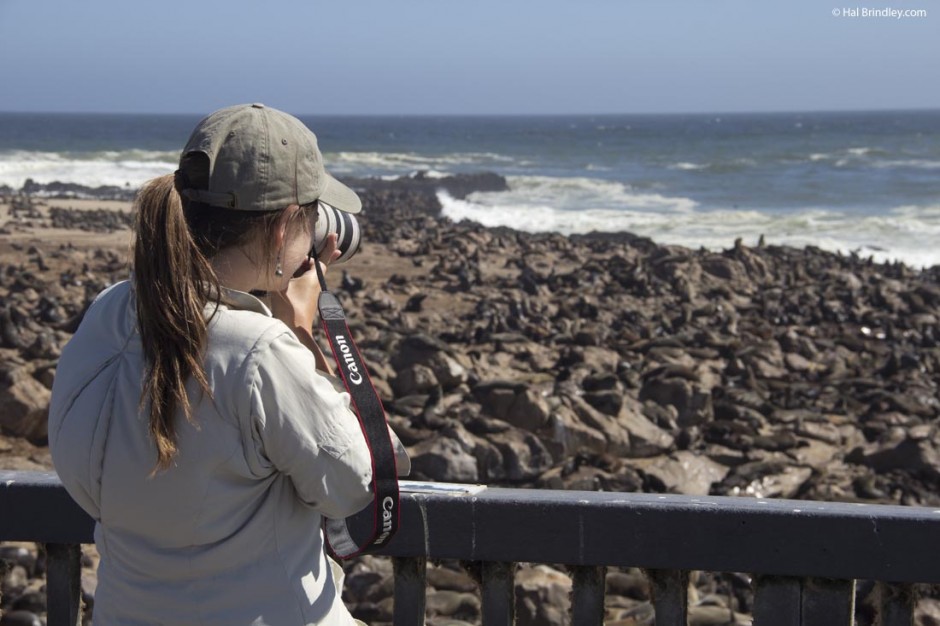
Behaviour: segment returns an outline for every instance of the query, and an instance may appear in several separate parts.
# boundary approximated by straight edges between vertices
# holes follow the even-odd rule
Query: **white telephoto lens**
[[[314,233],[314,243],[318,256],[325,249],[327,237],[331,233],[337,233],[337,248],[342,253],[334,262],[340,263],[345,262],[352,258],[358,250],[361,240],[361,231],[357,220],[354,215],[339,210],[329,205],[318,202],[318,215]]]

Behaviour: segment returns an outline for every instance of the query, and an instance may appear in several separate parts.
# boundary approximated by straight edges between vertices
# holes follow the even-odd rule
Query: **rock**
[[[390,409],[396,413],[411,418],[415,421],[419,421],[419,418],[422,418],[425,408],[431,400],[431,394],[414,394],[412,395],[396,398],[391,404]]]
[[[621,360],[621,356],[616,351],[603,347],[589,346],[582,348],[581,356],[583,365],[593,372],[605,372],[616,371],[617,365]]]
[[[712,484],[721,482],[729,472],[727,468],[705,457],[700,457],[688,451],[681,451],[658,460],[653,464],[645,468],[645,473],[655,491],[693,495],[706,495],[710,493]]]
[[[914,614],[914,622],[922,626],[940,626],[940,600],[933,598],[920,598],[917,602]]]
[[[619,414],[624,402],[624,397],[622,391],[612,390],[605,390],[589,392],[585,393],[582,397],[586,402],[599,411],[608,415],[615,416]]]
[[[462,570],[441,566],[432,566],[428,566],[427,573],[428,584],[435,589],[440,590],[448,590],[468,593],[472,593],[478,590],[478,586],[475,580]]]
[[[9,545],[0,545],[0,561],[5,561],[15,566],[18,565],[23,567],[28,572],[34,571],[36,564],[36,554],[24,547]]]
[[[546,565],[536,565],[521,568],[516,572],[515,579],[516,591],[515,598],[516,626],[570,626],[570,595],[572,588],[572,581],[567,575]]]
[[[420,293],[410,296],[402,311],[409,312],[421,312],[423,302],[427,297],[427,293]]]
[[[572,396],[563,396],[562,401],[573,410],[577,417],[584,425],[601,433],[606,442],[606,451],[612,454],[629,456],[631,451],[631,444],[628,431],[615,418],[596,410],[581,398]]]
[[[729,495],[740,496],[749,496],[761,498],[793,498],[797,496],[800,490],[813,474],[813,470],[808,467],[796,467],[788,464],[782,460],[775,461],[757,461],[743,464],[734,468],[733,474],[726,479],[720,491]]]
[[[427,593],[426,598],[426,614],[432,617],[441,615],[462,620],[473,622],[479,620],[481,609],[481,601],[475,594],[449,590],[434,590]]]
[[[473,395],[481,405],[484,413],[518,427],[531,431],[536,431],[545,425],[548,421],[551,411],[546,400],[535,390],[524,384],[505,381],[491,381],[478,384],[473,390]]]
[[[787,455],[794,459],[798,464],[807,466],[817,471],[822,472],[835,460],[841,457],[841,453],[837,447],[828,444],[821,441],[803,439],[799,441],[799,446],[787,450]]]
[[[436,353],[447,352],[449,348],[446,343],[429,335],[421,333],[416,333],[404,337],[399,344],[397,350],[391,357],[391,364],[395,369],[400,370],[414,364],[426,364]]]
[[[506,381],[491,381],[475,386],[473,390],[474,398],[480,403],[484,413],[498,419],[506,420],[518,392],[524,389],[524,386]]]
[[[620,385],[618,377],[614,374],[602,372],[586,376],[582,382],[582,386],[586,392],[609,391],[620,389]]]
[[[582,452],[543,473],[536,484],[540,488],[619,492],[636,492],[642,490],[643,480],[635,469],[608,455]]]
[[[32,377],[26,368],[21,367],[12,370],[8,369],[0,375],[0,429],[10,434],[26,438],[32,441],[43,441],[47,436],[47,421],[48,409],[51,393],[46,387]]]
[[[670,405],[675,407],[678,413],[678,426],[700,425],[713,418],[713,410],[711,394],[687,380],[676,378],[651,378],[646,381],[640,391],[639,397],[640,401],[651,400],[661,405]]]
[[[370,555],[366,555],[356,558],[351,569],[346,569],[345,579],[343,587],[343,599],[349,603],[359,603],[376,597],[375,591],[384,580],[393,581],[393,566],[389,561]]]
[[[427,366],[419,364],[413,364],[400,371],[397,377],[393,379],[391,385],[397,397],[428,393],[433,389],[438,386],[439,383],[433,371]]]
[[[415,445],[409,452],[411,458],[412,476],[416,479],[423,477],[428,480],[445,482],[468,483],[475,483],[480,479],[476,459],[466,447],[453,439],[438,436]]]
[[[748,461],[745,451],[730,448],[716,444],[709,444],[701,451],[704,455],[721,465],[733,467],[744,463]]]
[[[798,372],[814,372],[821,368],[814,362],[796,353],[787,353],[784,357],[785,364],[791,371]]]
[[[545,445],[552,451],[555,458],[564,458],[582,450],[586,450],[594,452],[603,452],[607,450],[608,442],[604,435],[598,430],[584,424],[574,410],[563,404],[559,404],[552,412],[548,423],[537,433]]]
[[[617,421],[629,435],[631,457],[650,457],[660,455],[672,449],[675,443],[673,436],[657,426],[642,413],[642,407],[636,404],[631,404],[623,407],[618,416]]]
[[[506,421],[520,428],[531,431],[536,431],[547,423],[551,411],[547,401],[537,390],[527,387],[516,395],[509,409]]]
[[[0,621],[0,626],[44,626],[43,621],[33,612],[25,610],[14,610],[4,614]]]
[[[31,360],[57,359],[60,355],[61,351],[52,333],[45,331],[37,334],[34,341],[23,351],[24,356]]]
[[[623,596],[640,601],[646,601],[650,599],[650,587],[647,579],[639,569],[630,569],[625,571],[609,571],[606,577],[606,593],[616,595]]]
[[[488,474],[487,479],[507,480],[518,482],[532,480],[551,467],[553,460],[551,455],[545,447],[534,434],[518,429],[510,429],[503,432],[490,434],[485,437],[486,441],[495,447],[502,460],[500,464],[503,472],[503,476],[494,476],[491,470]]]
[[[40,614],[46,612],[47,600],[46,595],[44,591],[26,591],[11,603],[10,607],[13,612],[27,612],[36,614]]]
[[[9,348],[25,348],[29,343],[29,336],[24,329],[15,310],[10,304],[0,309],[0,347]]]
[[[728,608],[723,606],[691,606],[689,610],[688,622],[689,626],[750,626],[752,622],[750,616],[735,612]]]
[[[837,426],[829,422],[813,421],[804,421],[797,424],[795,431],[796,434],[814,439],[836,446],[842,442],[842,434]]]
[[[742,264],[736,260],[717,255],[711,255],[701,262],[702,269],[709,274],[732,283],[742,283],[746,281],[746,272]]]
[[[739,353],[740,357],[751,371],[759,378],[785,378],[787,374],[783,352],[779,343],[775,339],[762,342],[755,343]]]
[[[935,443],[936,437],[930,430],[908,433],[892,431],[883,440],[864,449],[859,446],[845,457],[848,462],[861,464],[871,468],[878,472],[885,472],[898,469],[914,472],[921,472],[935,480],[940,477],[940,454]]]
[[[605,486],[611,483],[612,475],[600,468],[584,465],[570,471],[564,466],[556,466],[541,475],[537,484],[538,489],[594,491],[606,491]]]
[[[2,578],[2,582],[0,582],[0,595],[10,597],[8,596],[17,595],[23,591],[29,582],[29,576],[26,568],[20,565],[13,565]]]
[[[469,374],[465,367],[458,362],[455,358],[448,354],[443,352],[437,352],[427,359],[426,364],[433,372],[435,376],[440,382],[444,390],[448,391],[454,389],[467,382],[469,378]]]
[[[678,430],[677,417],[678,419],[678,413],[675,407],[671,405],[664,406],[648,400],[643,403],[642,412],[654,425],[668,432],[674,432]]]
[[[436,215],[440,210],[440,203],[436,202],[436,207],[430,210],[422,206],[430,199],[434,199],[436,191],[440,189],[446,190],[448,194],[457,199],[463,199],[471,193],[482,191],[508,191],[508,183],[503,176],[490,172],[457,174],[440,177],[429,176],[426,171],[419,171],[409,176],[403,176],[391,181],[377,178],[343,178],[343,182],[356,188],[364,198],[363,205],[367,208],[373,203],[365,201],[372,195],[391,194],[403,194],[403,198],[393,204],[386,201],[377,203],[379,207],[387,208],[390,203],[396,206],[408,206],[414,203],[414,197],[420,198],[418,210]]]

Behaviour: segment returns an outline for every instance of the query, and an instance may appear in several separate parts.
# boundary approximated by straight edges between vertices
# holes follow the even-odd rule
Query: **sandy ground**
[[[54,249],[69,243],[80,248],[94,248],[99,247],[130,252],[131,232],[126,230],[109,233],[88,232],[78,230],[50,228],[45,221],[21,219],[10,223],[10,205],[0,203],[0,224],[6,224],[11,233],[0,235],[0,263],[20,264],[21,251],[33,246],[46,250]],[[106,209],[128,211],[131,204],[124,202],[89,200],[43,200],[36,206],[46,217],[51,206],[83,210]]]

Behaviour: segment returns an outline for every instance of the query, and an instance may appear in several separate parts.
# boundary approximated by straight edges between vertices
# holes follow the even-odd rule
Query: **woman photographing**
[[[219,110],[199,122],[182,153],[178,172],[148,182],[137,198],[137,226],[133,277],[98,295],[60,359],[49,417],[50,446],[55,467],[70,494],[96,521],[95,539],[100,556],[94,624],[347,625],[356,623],[341,602],[342,571],[324,552],[321,518],[343,519],[371,502],[372,465],[369,450],[347,395],[328,377],[333,371],[313,335],[319,283],[310,252],[319,206],[357,214],[362,205],[354,192],[326,173],[315,135],[295,117],[261,105],[245,105]],[[323,273],[338,255],[336,235],[330,235],[319,257]],[[399,470],[408,460],[397,444]],[[267,291],[267,303],[251,294]]]

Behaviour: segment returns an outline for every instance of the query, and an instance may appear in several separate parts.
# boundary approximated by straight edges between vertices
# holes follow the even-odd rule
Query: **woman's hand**
[[[282,321],[294,331],[303,330],[312,333],[317,314],[317,303],[321,288],[312,258],[308,257],[300,269],[300,275],[289,280],[285,290],[271,292],[269,296],[273,316]],[[337,234],[330,234],[327,238],[326,245],[320,257],[321,268],[325,276],[329,264],[342,254],[337,248]]]
[[[317,369],[333,376],[333,369],[314,337],[314,324],[317,314],[317,305],[321,288],[313,260],[309,256],[299,271],[299,276],[290,279],[286,289],[282,291],[271,292],[270,299],[272,314],[286,324],[292,330],[299,341],[314,354]],[[329,234],[321,258],[320,265],[325,276],[329,264],[342,254],[337,248],[337,234]]]

